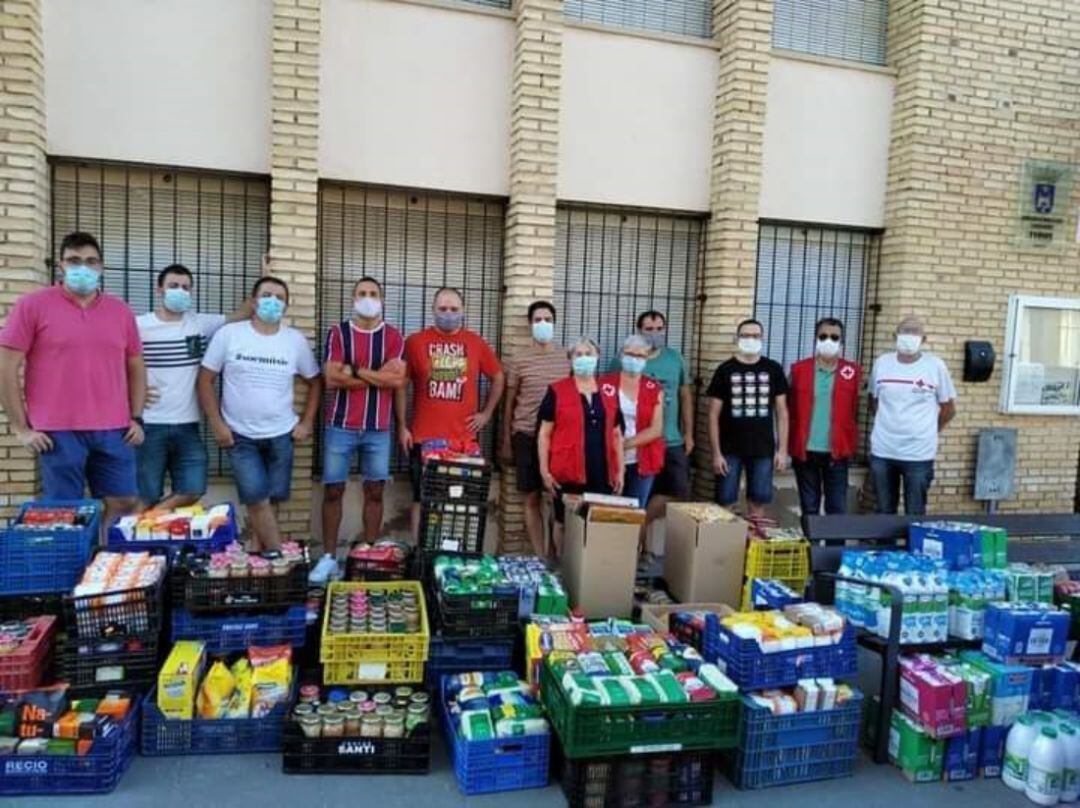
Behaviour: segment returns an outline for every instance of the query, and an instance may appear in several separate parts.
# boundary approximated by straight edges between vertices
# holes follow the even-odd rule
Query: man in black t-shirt
[[[717,368],[707,392],[710,399],[709,431],[716,484],[716,501],[723,506],[732,505],[738,498],[741,473],[745,468],[750,519],[759,519],[764,516],[764,506],[772,501],[773,470],[782,471],[787,463],[786,450],[788,438],[787,380],[780,364],[762,355],[764,331],[760,321],[749,319],[740,323],[736,331],[737,349],[735,355]]]

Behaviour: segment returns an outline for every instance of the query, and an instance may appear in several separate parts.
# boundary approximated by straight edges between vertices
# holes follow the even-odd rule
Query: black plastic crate
[[[146,641],[130,638],[111,641],[83,641],[71,639],[64,646],[59,658],[58,677],[69,684],[71,691],[79,696],[90,697],[111,689],[122,688],[126,690],[144,691],[152,687],[156,681],[159,665],[159,646],[156,638]]]
[[[430,770],[431,750],[431,722],[419,726],[406,738],[370,738],[366,737],[316,738],[306,737],[296,722],[287,719],[283,731],[283,772],[287,774],[425,774]]]
[[[421,486],[421,502],[454,502],[478,505],[485,505],[488,499],[492,474],[491,466],[486,463],[482,464],[444,460],[425,461],[423,468]]]
[[[165,578],[147,587],[96,595],[66,596],[63,602],[66,632],[73,638],[92,640],[130,637],[141,638],[157,637],[161,633],[163,621]]]
[[[500,637],[511,638],[515,635],[518,624],[519,594],[515,592],[508,594],[473,594],[451,595],[441,591],[434,597],[436,622],[444,638],[483,638]]]
[[[487,504],[474,504],[440,500],[422,502],[418,549],[428,555],[447,553],[477,554],[483,551],[487,514]]]
[[[706,806],[712,803],[715,774],[715,762],[712,752],[684,752],[602,757],[562,761],[560,781],[569,808],[651,808],[655,806]]]
[[[173,606],[181,606],[191,612],[243,612],[256,610],[283,609],[293,605],[303,604],[307,601],[309,565],[303,562],[296,562],[286,575],[276,575],[218,578],[194,572],[187,564],[183,557],[170,574]]]
[[[63,594],[58,593],[53,594],[0,596],[0,622],[25,619],[30,617],[51,615],[62,619],[64,614]]]

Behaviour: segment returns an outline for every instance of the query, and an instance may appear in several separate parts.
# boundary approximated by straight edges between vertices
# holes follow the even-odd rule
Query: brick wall
[[[890,4],[889,62],[898,72],[891,145],[877,336],[878,346],[891,345],[894,326],[908,312],[924,317],[929,327],[928,347],[946,361],[958,386],[958,417],[943,436],[930,507],[939,510],[975,510],[972,492],[977,431],[990,425],[1019,428],[1017,497],[1002,507],[1009,510],[1072,511],[1080,443],[1080,421],[1074,417],[1005,416],[998,412],[1008,298],[1011,293],[1080,297],[1074,218],[1067,228],[1068,247],[1056,252],[1017,248],[1014,242],[1022,166],[1027,157],[1080,164],[1077,77],[1080,72],[1080,19],[1074,0],[985,0],[979,3],[941,3],[934,0],[899,0]],[[1000,366],[989,383],[961,384],[963,342],[967,339],[989,339],[997,350]],[[1080,202],[1079,190],[1066,208],[1073,218]]]
[[[706,472],[697,474],[697,495],[712,498],[711,456],[707,430],[708,399],[703,395],[716,365],[732,356],[735,324],[742,318],[752,315],[756,261],[758,209],[772,19],[772,0],[715,0],[713,7],[713,28],[720,65],[715,97],[711,179],[711,197],[702,289],[704,295],[701,343],[703,382],[698,400],[696,466]]]
[[[552,299],[556,227],[556,193],[563,20],[563,0],[517,0],[514,5],[515,25],[514,72],[510,148],[510,196],[506,215],[502,349],[504,360],[532,342],[524,314],[534,299]],[[529,548],[523,522],[523,501],[516,489],[516,476],[511,463],[505,465],[500,476],[500,548],[506,552],[520,552]]]
[[[3,0],[0,4],[0,115],[0,280],[0,315],[5,316],[17,297],[48,282],[49,274],[45,267],[49,247],[48,234],[49,189],[45,150],[44,64],[40,0]],[[7,417],[0,414],[0,516],[9,513],[12,506],[33,496],[37,489],[36,462],[7,429]]]
[[[272,56],[272,128],[270,249],[273,273],[283,278],[290,285],[289,323],[304,333],[316,349],[318,345],[316,314],[319,82],[320,0],[274,0]],[[281,507],[280,516],[283,531],[291,537],[308,538],[311,534],[313,484],[312,479],[313,441],[295,447],[291,499]],[[304,393],[298,383],[298,408]]]

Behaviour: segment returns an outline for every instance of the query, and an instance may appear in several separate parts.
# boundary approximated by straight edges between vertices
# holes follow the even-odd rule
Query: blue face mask
[[[85,265],[76,265],[65,268],[63,281],[66,288],[76,295],[88,295],[97,290],[100,276],[98,272]]]
[[[286,308],[286,304],[276,297],[269,296],[259,298],[256,305],[256,315],[258,319],[267,324],[274,324],[279,322],[282,318]]]
[[[445,333],[453,333],[462,327],[464,316],[461,312],[436,312],[434,316],[435,324],[437,329]]]
[[[532,335],[535,340],[540,343],[548,343],[554,338],[554,323],[547,321],[537,321],[532,324]]]
[[[627,355],[622,355],[621,362],[623,371],[634,374],[639,374],[644,371],[647,361],[646,359],[639,357]]]
[[[577,376],[591,376],[595,374],[598,364],[598,357],[590,355],[574,356],[572,363],[573,373]]]
[[[169,312],[182,314],[190,309],[192,301],[191,295],[188,290],[181,288],[169,288],[164,290],[163,299],[163,306]]]

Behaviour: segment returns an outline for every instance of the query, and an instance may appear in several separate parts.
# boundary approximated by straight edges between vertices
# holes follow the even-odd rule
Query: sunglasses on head
[[[821,334],[816,338],[820,341],[826,340],[830,340],[835,342],[839,342],[841,340],[841,336],[837,334]]]

